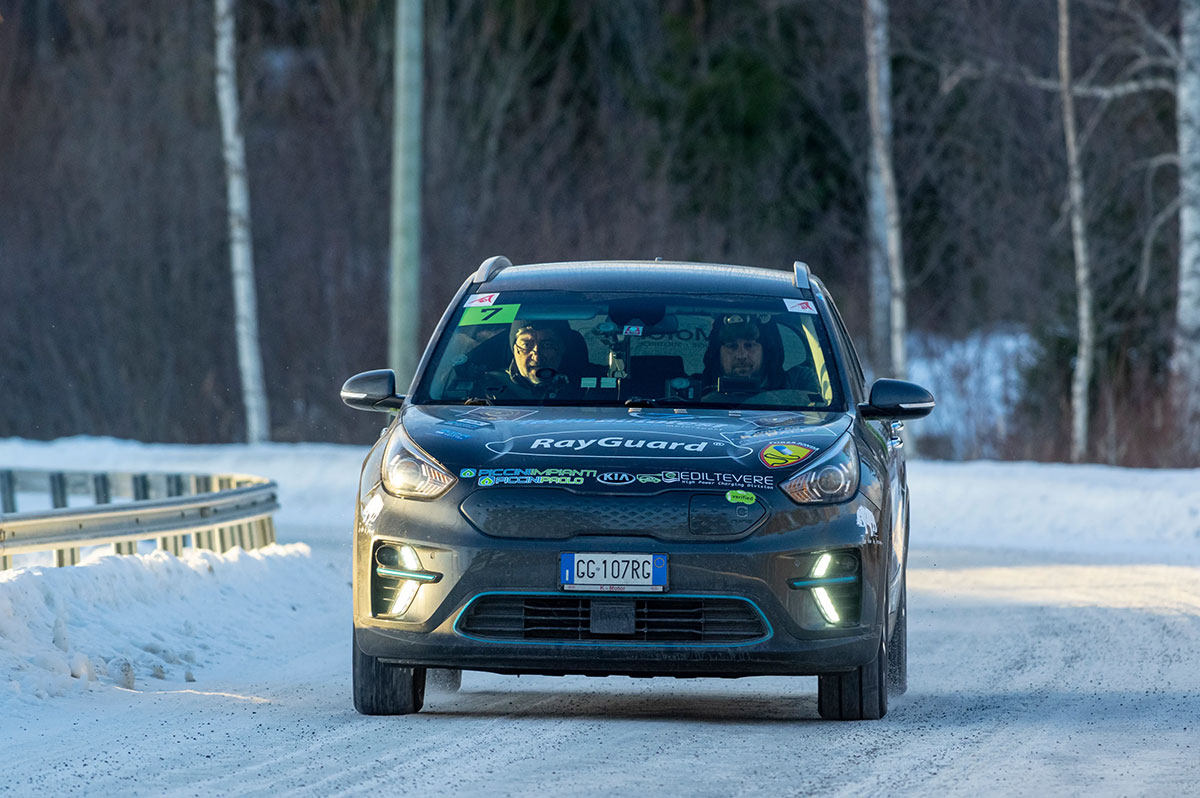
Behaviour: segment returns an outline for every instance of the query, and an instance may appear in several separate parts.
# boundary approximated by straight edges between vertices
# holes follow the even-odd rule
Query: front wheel
[[[818,709],[821,717],[828,720],[854,720],[877,719],[884,717],[887,711],[888,652],[886,642],[881,638],[875,657],[867,663],[849,672],[818,676]]]
[[[357,642],[357,634],[352,637],[353,658],[352,665],[354,707],[360,713],[366,715],[400,715],[418,712],[423,706],[426,678],[426,668],[383,665],[378,659],[363,652]]]

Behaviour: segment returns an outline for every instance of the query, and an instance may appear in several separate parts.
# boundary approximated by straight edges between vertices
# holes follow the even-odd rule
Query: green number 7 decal
[[[472,307],[464,309],[459,326],[470,326],[486,324],[510,324],[515,320],[520,304],[502,304],[483,307]]]

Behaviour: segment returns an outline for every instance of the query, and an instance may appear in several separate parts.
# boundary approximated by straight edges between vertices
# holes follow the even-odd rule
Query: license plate
[[[667,555],[660,553],[653,554],[631,553],[561,553],[560,558],[559,580],[560,588],[570,591],[645,592],[665,592],[667,585]]]

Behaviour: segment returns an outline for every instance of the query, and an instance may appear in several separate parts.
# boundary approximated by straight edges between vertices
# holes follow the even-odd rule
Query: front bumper
[[[858,507],[872,507],[861,499],[827,508],[786,508],[775,513],[772,524],[744,540],[728,543],[673,543],[633,536],[587,536],[564,540],[492,538],[473,529],[457,511],[457,503],[418,503],[386,497],[382,511],[357,515],[354,559],[354,620],[357,643],[363,652],[393,664],[470,669],[501,673],[678,676],[810,675],[848,670],[868,662],[876,654],[884,620],[883,597],[887,564],[886,547],[876,529],[866,531],[858,521]],[[462,613],[481,596],[499,593],[518,595],[565,595],[557,586],[558,557],[562,551],[665,552],[669,559],[669,585],[667,593],[601,595],[610,599],[658,599],[675,596],[726,598],[748,601],[764,621],[766,633],[750,641],[724,644],[655,643],[624,640],[497,640],[463,634]],[[813,621],[815,614],[811,591],[791,587],[791,582],[806,577],[815,552],[854,551],[859,559],[860,606],[855,623],[839,626]],[[422,584],[406,613],[397,618],[372,610],[371,579],[374,546],[380,541],[412,545],[420,555],[423,567],[440,575],[435,583]],[[369,505],[373,496],[368,492],[362,505]]]

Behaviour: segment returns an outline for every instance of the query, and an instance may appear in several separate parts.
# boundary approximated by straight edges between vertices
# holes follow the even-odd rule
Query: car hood
[[[610,492],[616,487],[648,493],[675,486],[706,486],[716,488],[770,488],[815,459],[837,441],[852,423],[847,412],[751,411],[745,410],[553,407],[542,408],[409,405],[403,412],[403,425],[412,439],[462,481],[482,487],[522,484],[560,485],[578,492]]]

